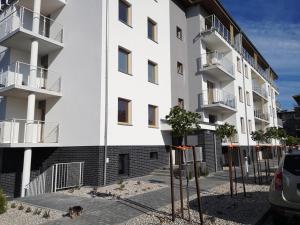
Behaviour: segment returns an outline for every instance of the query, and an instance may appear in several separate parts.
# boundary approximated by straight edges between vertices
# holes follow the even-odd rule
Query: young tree
[[[234,126],[227,123],[226,123],[222,125],[219,125],[216,131],[217,136],[221,138],[222,140],[226,138],[230,141],[230,146],[228,150],[229,168],[229,172],[230,186],[231,198],[233,195],[233,189],[232,170],[232,157],[233,139],[234,137],[237,133],[237,131]]]
[[[257,142],[257,146],[258,150],[255,151],[257,163],[257,167],[258,173],[259,183],[263,182],[262,181],[260,175],[260,165],[258,159],[258,152],[260,148],[260,144],[267,140],[266,136],[263,130],[257,130],[259,131],[252,132],[251,135],[252,140]]]

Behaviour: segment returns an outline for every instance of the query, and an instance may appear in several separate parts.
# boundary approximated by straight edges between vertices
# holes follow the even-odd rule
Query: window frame
[[[183,33],[182,29],[178,26],[176,26],[176,35],[177,39],[181,40],[182,42],[183,40]],[[179,34],[181,35],[178,35]]]
[[[239,96],[239,100],[241,103],[245,103],[244,102],[243,89],[240,85],[238,88]]]
[[[183,64],[181,62],[177,61],[177,65],[176,70],[177,68],[177,74],[182,75],[183,77],[184,73]]]
[[[246,91],[246,101],[248,106],[251,106],[251,101],[250,92],[248,91]]]
[[[130,27],[132,27],[132,6],[128,1],[124,0],[119,0],[119,5],[118,20],[122,23]],[[120,16],[120,3],[124,4],[126,7],[127,13],[127,17],[126,21],[122,20]]]
[[[158,43],[158,26],[157,22],[152,19],[149,16],[147,19],[147,35],[148,39],[156,43]],[[152,33],[154,35],[150,36],[149,33],[149,24],[150,24],[153,26],[151,27]]]
[[[148,127],[151,128],[158,128],[158,106],[150,104],[148,104]],[[150,112],[149,114],[150,107],[153,107],[154,109],[154,113],[155,119],[154,117],[155,124],[151,124],[149,123],[150,121]]]
[[[132,75],[132,52],[129,50],[121,46],[118,46],[118,71],[124,74],[131,75]],[[127,56],[127,61],[126,63],[127,71],[122,71],[120,68],[120,52],[122,52],[126,54]]]
[[[157,84],[158,86],[158,64],[156,62],[149,60],[148,61],[148,82],[153,84]],[[149,76],[149,65],[153,66],[154,70],[153,69],[154,73],[154,82],[150,81]]]
[[[245,126],[245,121],[244,117],[240,117],[241,133],[244,134],[246,133]]]
[[[132,101],[128,99],[120,97],[118,97],[118,118],[117,122],[118,120],[118,125],[132,125]],[[127,121],[120,121],[119,118],[120,118],[119,113],[119,102],[122,101],[123,101],[127,103],[127,110],[126,108],[127,112]]]
[[[237,58],[237,70],[240,74],[241,72],[241,60],[238,56]]]

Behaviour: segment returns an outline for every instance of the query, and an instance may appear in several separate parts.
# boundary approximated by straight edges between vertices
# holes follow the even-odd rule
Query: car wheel
[[[272,215],[273,224],[276,225],[283,225],[288,224],[287,222],[287,218],[286,218],[283,216],[277,213],[273,212]]]

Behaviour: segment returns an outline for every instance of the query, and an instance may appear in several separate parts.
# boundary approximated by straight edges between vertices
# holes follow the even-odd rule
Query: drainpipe
[[[107,154],[108,148],[107,144],[108,140],[108,64],[109,40],[109,0],[106,0],[106,25],[105,29],[106,35],[105,46],[106,50],[105,55],[105,80],[105,121],[104,140],[104,162],[103,181],[103,185],[106,186],[107,180]]]
[[[242,68],[243,81],[244,91],[244,101],[245,115],[246,125],[247,143],[248,151],[247,156],[247,160],[249,159],[251,150],[250,147],[250,142],[249,137],[250,139],[249,128],[249,124],[248,117],[247,106],[246,89],[245,78],[245,74],[244,59],[243,54],[241,54]],[[240,33],[240,50],[242,53],[242,33]],[[247,164],[244,165],[248,165],[248,162]],[[247,168],[246,168],[247,170],[249,169]],[[250,95],[250,92],[249,93]]]

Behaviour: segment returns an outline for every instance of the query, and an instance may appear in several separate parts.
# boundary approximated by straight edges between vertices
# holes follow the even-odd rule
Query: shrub
[[[18,207],[18,210],[23,210],[24,208],[24,207],[21,203]]]
[[[40,215],[42,211],[41,209],[36,208],[33,213],[33,215]]]
[[[13,209],[17,207],[15,202],[14,202],[12,203],[11,204],[11,208],[13,208]]]
[[[28,207],[25,212],[27,213],[31,213],[32,211],[33,210],[29,207]]]
[[[6,197],[1,189],[0,190],[0,214],[2,214],[6,212],[7,210],[7,202]]]
[[[50,209],[49,211],[45,211],[43,215],[43,218],[47,219],[50,218]]]

